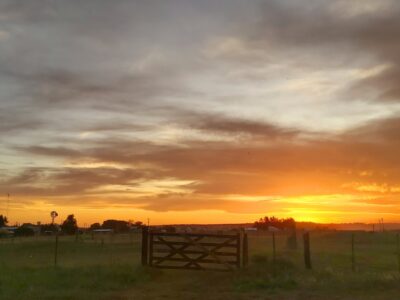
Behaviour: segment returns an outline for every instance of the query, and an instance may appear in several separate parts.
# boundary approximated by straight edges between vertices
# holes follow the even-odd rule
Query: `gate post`
[[[148,264],[148,228],[147,226],[143,226],[142,229],[142,246],[141,259],[141,263],[143,266],[147,266]]]
[[[243,237],[243,267],[246,267],[248,264],[248,237],[246,232],[244,232]]]
[[[355,254],[355,235],[356,234],[352,233],[351,240],[351,255],[352,271],[354,272],[356,271]]]
[[[242,236],[241,231],[238,231],[236,235],[236,263],[238,270],[241,266],[241,239],[242,241],[241,236]]]
[[[305,265],[307,269],[312,269],[311,261],[310,248],[310,237],[309,232],[305,232],[303,236],[304,242],[304,257]]]

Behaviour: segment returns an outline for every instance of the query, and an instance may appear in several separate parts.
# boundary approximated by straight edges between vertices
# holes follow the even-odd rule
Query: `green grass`
[[[311,249],[313,270],[305,270],[303,263],[303,254],[300,237],[298,250],[286,250],[286,236],[278,235],[276,239],[277,258],[274,267],[272,257],[271,236],[263,234],[253,234],[249,239],[250,262],[248,268],[229,273],[213,272],[161,270],[140,267],[140,235],[121,235],[92,240],[90,236],[85,236],[76,242],[75,237],[60,237],[59,243],[58,266],[54,267],[54,237],[6,239],[0,240],[0,299],[204,299],[374,299],[400,299],[400,276],[395,233],[356,233],[356,272],[351,271],[351,232],[329,232],[327,233],[311,233]]]

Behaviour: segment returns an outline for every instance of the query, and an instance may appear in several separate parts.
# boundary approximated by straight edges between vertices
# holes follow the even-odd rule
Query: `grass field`
[[[400,299],[400,282],[399,261],[395,233],[391,232],[370,234],[357,231],[355,248],[356,272],[351,271],[351,232],[325,232],[323,233],[311,233],[311,247],[313,271],[305,270],[303,262],[303,253],[300,238],[298,250],[286,250],[286,236],[277,236],[277,251],[276,274],[272,273],[272,258],[271,236],[266,234],[252,234],[249,239],[250,265],[245,269],[233,272],[179,271],[144,268],[140,266],[140,235],[120,235],[104,237],[103,242],[99,238],[92,240],[91,236],[83,236],[78,241],[73,237],[60,236],[59,245],[58,266],[54,267],[54,237],[43,237],[4,239],[0,240],[0,299],[350,299]]]

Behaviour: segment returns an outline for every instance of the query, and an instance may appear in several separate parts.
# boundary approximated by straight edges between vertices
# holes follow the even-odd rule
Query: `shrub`
[[[34,230],[32,228],[24,226],[20,226],[22,227],[18,227],[15,231],[15,233],[14,231],[15,236],[33,236],[34,234]]]

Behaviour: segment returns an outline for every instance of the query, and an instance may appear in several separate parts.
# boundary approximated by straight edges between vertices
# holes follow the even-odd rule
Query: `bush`
[[[42,234],[51,232],[55,233],[59,231],[57,225],[53,224],[42,224],[40,228],[40,230]]]
[[[66,234],[71,235],[75,234],[77,231],[78,230],[77,221],[73,214],[70,215],[69,214],[66,220],[65,220],[61,226],[62,232]]]
[[[17,228],[14,233],[16,237],[17,236],[32,236],[34,235],[34,231],[33,229],[29,227],[22,226],[18,228]]]
[[[130,227],[128,222],[120,220],[114,220],[110,219],[103,222],[102,227],[104,229],[114,229],[112,230],[116,233],[120,233],[129,232]]]

